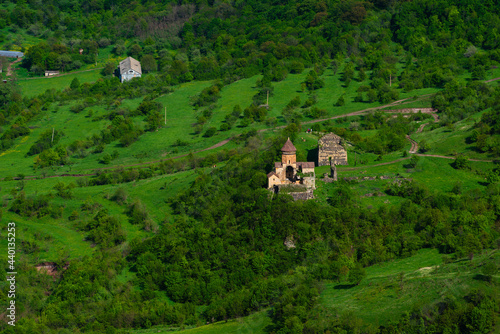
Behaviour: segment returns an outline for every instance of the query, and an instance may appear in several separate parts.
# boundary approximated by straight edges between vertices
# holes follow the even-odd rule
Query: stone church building
[[[268,188],[270,189],[284,185],[289,185],[293,184],[302,185],[309,189],[315,189],[315,174],[314,170],[315,164],[314,162],[296,162],[296,149],[289,138],[281,149],[282,153],[282,162],[275,162],[275,166],[274,171],[267,174],[268,182]]]
[[[348,165],[347,153],[341,142],[343,140],[337,134],[329,133],[319,139],[318,158],[318,166],[333,165]]]

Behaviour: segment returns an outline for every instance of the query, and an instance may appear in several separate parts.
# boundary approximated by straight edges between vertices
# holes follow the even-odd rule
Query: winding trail
[[[492,82],[495,81],[500,80],[500,77],[496,78],[484,81],[486,83]]]
[[[19,58],[14,61],[15,62],[9,63],[7,70],[6,76],[11,76],[12,74],[12,66],[17,63],[21,61],[22,61],[22,57]]]

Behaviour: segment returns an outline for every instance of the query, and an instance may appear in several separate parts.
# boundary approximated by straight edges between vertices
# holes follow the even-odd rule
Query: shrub
[[[217,130],[215,127],[211,127],[205,132],[204,137],[211,137],[216,134]]]

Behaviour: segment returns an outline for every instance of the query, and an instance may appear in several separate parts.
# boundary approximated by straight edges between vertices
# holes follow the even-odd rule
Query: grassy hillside
[[[465,259],[450,262],[449,257],[441,255],[435,250],[423,249],[415,255],[406,259],[396,260],[366,268],[366,278],[358,285],[331,283],[325,283],[325,290],[321,293],[320,304],[337,312],[354,314],[371,324],[378,326],[398,321],[398,316],[430,304],[435,305],[446,299],[458,300],[470,291],[479,288],[487,288],[494,294],[495,288],[484,280],[480,270],[487,263],[494,263],[499,261],[499,251],[491,251],[476,255],[472,261]]]
[[[16,223],[16,258],[7,256],[12,245],[5,222],[0,228],[0,274],[17,269],[17,329],[0,322],[0,332],[10,333],[220,333],[442,333],[487,334],[498,331],[498,247],[500,212],[500,94],[499,9],[493,2],[444,0],[384,1],[237,1],[127,2],[122,0],[73,3],[53,1],[5,1],[0,1],[0,49],[23,50],[25,57],[13,67],[15,75],[0,86],[0,220]],[[269,193],[266,176],[280,159],[283,142],[290,137],[297,149],[297,161],[318,161],[318,139],[329,131],[341,136],[350,165],[338,167],[338,182],[324,182],[330,166],[316,167],[316,187],[313,200],[295,201],[287,192]],[[142,63],[142,78],[122,83],[111,75],[120,60],[130,55]],[[9,282],[0,280],[0,318],[7,319]],[[432,113],[396,114],[395,109],[436,108]],[[56,269],[52,278],[39,268],[47,262]],[[40,77],[46,69],[66,72],[56,77]]]

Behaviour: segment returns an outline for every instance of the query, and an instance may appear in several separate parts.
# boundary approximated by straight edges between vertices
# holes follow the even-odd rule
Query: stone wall
[[[394,113],[416,113],[420,112],[425,113],[433,113],[437,112],[437,109],[431,108],[407,108],[403,109],[386,110],[382,110],[383,112]]]
[[[332,133],[323,136],[318,143],[319,147],[318,152],[318,166],[330,165],[331,163],[337,165],[348,165],[347,157],[347,153],[345,149],[341,144],[341,137],[338,136]]]
[[[294,199],[295,201],[300,200],[305,200],[312,199],[314,198],[313,191],[311,190],[304,192],[298,192],[290,193]]]
[[[309,189],[315,189],[315,175],[314,175],[310,177],[304,177],[303,180],[303,184]]]

